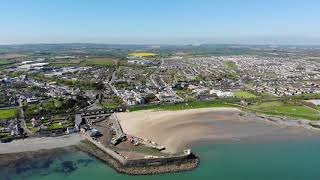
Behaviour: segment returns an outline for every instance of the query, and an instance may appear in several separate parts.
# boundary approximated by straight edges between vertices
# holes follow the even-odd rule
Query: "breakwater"
[[[120,173],[131,175],[147,175],[167,173],[189,171],[197,167],[198,167],[200,161],[198,157],[191,153],[189,154],[185,154],[167,157],[148,159],[139,159],[129,160],[125,158],[116,152],[110,149],[105,147],[98,143],[88,137],[86,141],[84,141],[80,144],[77,147],[81,150],[94,156],[104,161],[111,167]]]

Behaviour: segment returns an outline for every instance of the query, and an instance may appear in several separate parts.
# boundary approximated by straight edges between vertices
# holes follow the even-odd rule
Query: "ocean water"
[[[34,162],[24,162],[20,165],[14,168],[0,167],[0,179],[3,180],[95,180],[126,180],[128,179],[133,180],[164,179],[169,180],[180,179],[191,180],[195,179],[214,180],[307,180],[320,180],[320,138],[303,138],[305,139],[294,140],[251,142],[230,142],[226,143],[220,142],[203,142],[192,146],[193,150],[200,156],[201,160],[200,166],[193,171],[188,172],[149,176],[131,176],[119,174],[99,160],[82,152],[69,153],[50,159],[45,159]]]

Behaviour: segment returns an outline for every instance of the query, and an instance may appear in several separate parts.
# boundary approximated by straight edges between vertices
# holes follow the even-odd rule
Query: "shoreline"
[[[251,138],[254,140],[277,140],[302,137],[314,136],[319,135],[318,131],[314,131],[315,128],[307,128],[305,125],[310,123],[308,121],[288,120],[284,118],[267,116],[249,112],[245,112],[237,108],[205,108],[201,109],[176,111],[143,111],[128,113],[119,113],[120,116],[119,121],[125,132],[152,140],[160,143],[168,147],[167,152],[174,154],[182,149],[196,144],[200,142],[227,141],[244,141]],[[85,140],[79,133],[57,137],[34,138],[19,140],[4,144],[0,144],[0,166],[4,166],[6,163],[12,165],[21,161],[21,159],[40,158],[60,153],[78,150],[103,161],[107,165],[119,173],[130,175],[150,175],[190,171],[198,167],[200,162],[200,158],[193,154],[189,157],[182,159],[166,160],[161,163],[152,163],[152,161],[145,163],[133,163],[126,166],[87,140]]]
[[[25,152],[29,152],[43,150],[47,150],[66,147],[77,145],[82,139],[83,141],[83,137],[79,134],[74,133],[74,134],[67,135],[55,137],[30,138],[15,140],[9,143],[0,143],[0,154],[8,154]]]
[[[201,160],[195,155],[187,159],[179,161],[172,161],[172,162],[160,165],[136,166],[125,166],[115,159],[97,147],[93,144],[89,142],[82,142],[78,144],[70,146],[50,149],[43,149],[35,151],[30,151],[20,152],[5,154],[0,154],[0,167],[5,167],[14,168],[18,166],[23,162],[26,162],[44,159],[51,159],[67,153],[72,153],[77,151],[81,151],[89,156],[92,156],[102,161],[107,166],[119,173],[128,175],[133,176],[150,175],[154,175],[190,171],[198,167]]]
[[[171,153],[175,153],[182,150],[192,143],[204,140],[236,140],[236,141],[248,138],[255,137],[263,139],[281,139],[290,138],[320,134],[318,129],[310,126],[309,121],[288,119],[263,115],[244,111],[238,108],[230,107],[225,107],[221,108],[208,108],[174,111],[167,111],[147,110],[131,112],[117,113],[121,125],[126,133],[146,138],[159,143],[165,146],[167,151]]]
[[[221,108],[207,108],[186,110],[174,111],[166,111],[146,110],[142,111],[121,113],[117,114],[120,118],[120,123],[126,133],[131,134],[150,139],[165,145],[169,148],[168,152],[173,154],[186,147],[187,145],[192,144],[196,141],[215,140],[221,141],[225,140],[229,141],[242,139],[243,135],[235,133],[227,135],[223,132],[210,124],[210,122],[197,122],[193,119],[191,120],[189,119],[185,120],[184,116],[190,116],[193,118],[197,115],[203,116],[204,114],[227,112],[225,113],[232,112],[236,115],[232,121],[239,124],[248,122],[250,121],[263,122],[268,126],[265,126],[266,129],[274,127],[280,131],[284,129],[296,128],[296,132],[301,131],[303,135],[306,133],[304,130],[311,133],[316,132],[320,132],[320,122],[300,119],[296,119],[280,117],[276,117],[262,114],[242,111],[241,109],[232,107],[225,107]],[[79,144],[84,139],[79,133],[54,137],[29,138],[16,140],[9,143],[0,143],[0,154],[7,154],[32,151],[36,151],[46,149],[52,149],[66,147]],[[168,140],[167,136],[160,135],[160,139],[155,137],[159,132],[149,130],[147,129],[153,126],[159,127],[157,123],[161,125],[168,123],[172,123],[171,126],[164,125],[163,130],[172,130],[176,128],[180,131],[169,139],[170,142],[163,143],[163,140]],[[194,137],[181,137],[182,131],[192,132]],[[142,129],[147,132],[150,131],[156,135],[152,136],[147,133],[142,134],[136,129]],[[249,129],[247,136],[259,135]],[[226,118],[219,120],[220,117],[214,121],[227,121],[231,119]],[[172,148],[172,140],[177,146]],[[214,135],[207,135],[214,131]],[[159,116],[154,118],[149,118],[152,116]],[[195,128],[200,128],[197,132]],[[138,117],[142,120],[137,121]],[[225,127],[229,126],[230,124],[226,124]],[[166,119],[162,117],[167,116]],[[209,116],[206,118],[213,118]],[[240,116],[241,113],[245,114]],[[159,119],[159,117],[164,119]],[[182,121],[178,123],[177,121]]]
[[[14,167],[19,164],[23,162],[27,162],[32,160],[42,159],[46,159],[55,156],[55,157],[58,155],[63,155],[66,153],[71,153],[76,151],[77,150],[74,145],[70,146],[57,148],[47,149],[42,149],[34,151],[29,151],[19,152],[4,154],[0,154],[0,159],[1,159],[0,163],[0,167]]]

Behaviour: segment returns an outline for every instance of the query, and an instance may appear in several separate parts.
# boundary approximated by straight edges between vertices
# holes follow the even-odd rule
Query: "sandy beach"
[[[202,109],[198,109],[175,111],[161,111],[151,110],[132,112],[117,113],[118,118],[125,133],[154,141],[166,147],[166,152],[175,153],[184,149],[191,143],[195,143],[199,141],[212,140],[234,141],[247,140],[266,140],[270,139],[274,140],[306,137],[307,136],[319,135],[319,131],[317,132],[303,128],[280,123],[275,124],[254,114],[242,111],[236,108],[206,108]],[[76,145],[83,139],[80,134],[74,134],[57,137],[29,138],[22,140],[16,140],[10,143],[0,144],[0,154],[16,153],[42,150],[60,148]]]
[[[167,151],[173,153],[180,151],[187,147],[188,144],[196,142],[199,140],[225,140],[238,141],[244,139],[248,139],[252,138],[261,140],[266,139],[283,139],[294,138],[304,136],[310,136],[315,132],[302,128],[279,125],[261,119],[255,115],[250,113],[244,112],[236,108],[207,108],[205,109],[199,109],[176,111],[157,111],[153,110],[133,112],[118,113],[117,115],[124,131],[128,134],[146,138],[159,143],[165,146]]]
[[[61,136],[57,137],[53,137],[33,138],[29,138],[22,140],[16,140],[9,143],[1,144],[0,145],[0,154],[5,154],[14,153],[25,152],[43,150],[59,148],[66,147],[79,144],[82,139],[84,139],[79,135],[81,134],[73,134],[71,135]]]

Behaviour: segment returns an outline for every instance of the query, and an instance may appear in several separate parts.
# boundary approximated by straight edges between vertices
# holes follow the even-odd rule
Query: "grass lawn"
[[[314,98],[320,98],[320,93],[307,93],[309,94],[304,94],[293,96],[294,97],[299,97]]]
[[[78,66],[83,62],[85,61],[82,59],[75,59],[73,60],[62,60],[58,61],[50,62],[49,66],[64,67],[74,66]]]
[[[96,65],[105,66],[109,66],[113,65],[113,62],[117,59],[107,58],[90,58],[92,59],[88,59],[81,64],[86,65]]]
[[[205,101],[203,102],[190,102],[186,103],[170,104],[151,104],[143,106],[138,106],[130,107],[129,110],[131,111],[148,110],[152,109],[163,110],[167,110],[172,111],[177,110],[196,109],[203,108],[222,107],[234,107],[233,105],[219,102],[213,102]]]
[[[0,59],[0,67],[2,65],[6,65],[11,63],[11,61],[5,60]]]
[[[50,63],[49,66],[62,67],[76,66],[80,64],[65,63]]]
[[[30,131],[34,134],[38,132],[40,130],[37,128],[30,128]]]
[[[180,95],[188,94],[192,94],[192,90],[188,89],[183,89],[179,90],[176,90],[175,92]]]
[[[74,122],[72,121],[67,122],[69,123],[64,124],[60,124],[60,121],[54,121],[54,122],[48,125],[48,129],[53,130],[63,128],[72,127],[74,126]]]
[[[225,67],[232,69],[237,69],[237,66],[235,62],[231,61],[225,61],[223,62]]]
[[[63,128],[63,125],[61,125],[58,123],[52,123],[54,124],[50,124],[48,127],[48,128],[53,130],[54,129],[58,129]]]
[[[252,106],[250,106],[250,108],[258,111],[264,113],[272,115],[278,115],[291,117],[302,118],[312,120],[320,120],[320,115],[319,111],[316,110],[305,106],[300,105],[288,104],[278,101],[274,101],[270,102],[265,102]]]
[[[5,139],[9,139],[11,137],[9,133],[0,133],[0,139],[4,140]]]
[[[5,110],[0,110],[0,120],[2,119],[6,119],[15,117],[17,113],[17,110],[15,109],[3,109]]]
[[[155,56],[158,54],[143,52],[139,52],[135,53],[130,53],[129,56],[142,57],[148,57]]]
[[[0,138],[6,138],[10,137],[10,134],[8,133],[0,133]]]
[[[257,96],[251,93],[244,91],[237,91],[239,92],[235,92],[234,95],[238,98],[243,98],[247,99],[252,98],[257,98]]]
[[[261,97],[266,99],[269,98],[273,98],[277,97],[273,95],[273,94],[265,92],[266,93],[260,93],[259,96],[261,96]]]

